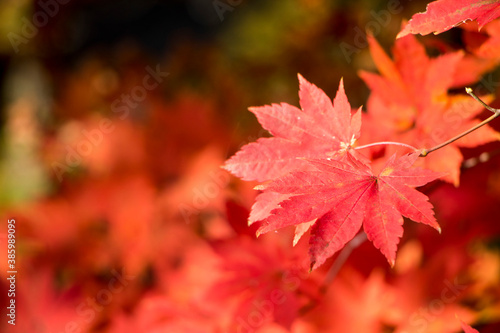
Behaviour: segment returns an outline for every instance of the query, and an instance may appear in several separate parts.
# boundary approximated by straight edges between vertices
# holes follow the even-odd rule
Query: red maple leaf
[[[261,125],[275,137],[267,138],[262,138],[245,146],[225,163],[224,168],[244,180],[266,181],[284,175],[289,172],[309,167],[307,162],[302,158],[326,158],[352,145],[359,136],[361,124],[361,108],[351,118],[351,107],[345,94],[342,79],[333,103],[323,91],[298,74],[300,85],[299,97],[302,110],[285,103],[266,106],[249,108],[257,117]]]
[[[311,269],[319,266],[329,257],[339,250],[358,233],[362,225],[368,237],[387,259],[394,266],[397,245],[403,233],[403,216],[428,225],[440,230],[433,213],[432,207],[426,196],[412,187],[421,186],[438,178],[440,175],[429,170],[410,168],[418,158],[419,152],[396,159],[394,155],[389,159],[378,175],[374,175],[368,164],[359,161],[349,156],[342,161],[332,159],[307,161],[317,170],[294,172],[258,188],[275,192],[292,194],[293,196],[283,202],[263,222],[257,233],[259,234],[317,219],[311,230],[310,249]]]
[[[477,20],[480,29],[487,23],[500,16],[500,2],[496,0],[439,0],[427,4],[426,12],[415,14],[405,27],[398,33],[397,38],[403,37],[409,34],[417,34],[426,35],[430,33],[438,34],[448,30],[469,20]]]

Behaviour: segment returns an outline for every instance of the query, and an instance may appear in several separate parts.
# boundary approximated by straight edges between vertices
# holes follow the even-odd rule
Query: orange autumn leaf
[[[407,36],[396,41],[393,51],[394,61],[390,60],[373,37],[369,37],[370,50],[381,75],[363,71],[359,74],[371,90],[367,108],[368,113],[364,119],[370,139],[383,141],[390,140],[409,144],[418,148],[431,148],[476,125],[480,121],[475,119],[484,108],[467,95],[452,95],[447,92],[457,81],[456,72],[463,58],[462,52],[448,53],[436,58],[429,58],[423,46],[412,36]],[[463,160],[459,147],[472,147],[498,140],[500,135],[487,125],[431,154],[421,161],[421,165],[434,171],[448,173],[443,179],[458,186],[461,164]],[[490,101],[489,96],[485,100]]]

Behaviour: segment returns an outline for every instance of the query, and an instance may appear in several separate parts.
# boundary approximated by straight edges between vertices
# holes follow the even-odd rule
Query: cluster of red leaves
[[[299,75],[301,110],[288,104],[274,105],[250,109],[257,117],[259,121],[274,137],[261,139],[245,146],[225,164],[225,168],[245,180],[272,181],[258,187],[262,192],[253,207],[250,223],[260,222],[259,234],[292,225],[296,226],[296,242],[311,226],[310,248],[311,268],[318,266],[339,250],[358,233],[362,224],[368,237],[394,266],[397,245],[402,234],[402,215],[440,230],[426,196],[411,188],[424,185],[438,178],[441,174],[418,168],[411,168],[419,156],[420,150],[397,158],[393,154],[377,174],[373,173],[369,160],[356,151],[356,141],[360,137],[361,109],[351,115],[351,107],[345,94],[342,81],[332,105],[324,92],[308,82]],[[461,58],[461,53],[448,54],[436,59],[429,59],[423,47],[412,37],[408,36],[397,43],[395,50],[399,60],[396,65],[384,53],[374,39],[370,38],[372,55],[384,77],[369,73],[360,73],[372,91],[368,106],[370,139],[388,140],[394,138],[399,142],[411,144],[424,148],[430,148],[438,143],[434,134],[438,131],[441,142],[455,135],[452,130],[457,128],[459,134],[480,122],[472,119],[482,110],[482,106],[472,104],[467,96],[448,96],[447,92],[452,83],[456,67]],[[472,147],[499,139],[499,134],[489,127],[485,127],[425,158],[424,167],[449,174],[445,179],[458,184],[460,166],[463,159],[457,146]],[[449,116],[460,115],[459,124],[450,123]]]
[[[389,58],[372,36],[368,37],[372,57],[381,75],[364,72],[359,73],[371,90],[367,111],[367,135],[363,139],[369,145],[357,147],[361,126],[361,108],[353,112],[346,96],[342,81],[332,105],[325,93],[299,75],[300,89],[299,93],[301,110],[286,103],[250,108],[261,124],[274,137],[261,139],[245,146],[225,163],[224,168],[244,180],[254,180],[265,183],[254,188],[261,191],[250,213],[249,226],[256,222],[260,225],[256,235],[295,225],[294,245],[310,229],[309,246],[310,268],[316,268],[341,249],[358,233],[361,226],[369,239],[394,267],[397,245],[403,234],[403,216],[434,227],[441,232],[427,197],[413,188],[424,185],[440,177],[458,187],[463,159],[460,147],[472,148],[500,139],[500,134],[487,126],[445,146],[425,158],[422,164],[426,169],[412,168],[421,153],[479,124],[477,117],[484,109],[480,104],[474,105],[468,96],[448,93],[450,89],[464,83],[475,83],[497,60],[478,65],[486,53],[491,58],[492,52],[482,51],[477,59],[465,58],[463,51],[448,53],[436,58],[429,58],[423,46],[410,33],[440,33],[464,21],[477,19],[480,28],[500,15],[498,2],[488,1],[453,1],[441,0],[430,4],[426,13],[416,15],[400,32],[394,48],[394,62]],[[388,145],[381,151],[372,151],[371,159],[358,152],[356,148],[368,148],[376,145]],[[397,158],[392,146],[416,147],[412,153]],[[387,160],[376,174],[372,170],[380,164],[380,154]],[[467,74],[461,75],[458,68],[466,68]],[[483,96],[484,101],[491,101],[490,96]]]
[[[26,206],[10,209],[7,215],[18,219],[18,325],[14,328],[0,321],[1,331],[26,332],[233,332],[283,333],[344,332],[475,332],[468,324],[478,323],[482,333],[498,331],[500,315],[500,254],[498,247],[500,204],[500,157],[497,143],[478,146],[498,139],[498,134],[489,126],[423,158],[401,146],[357,148],[376,141],[396,141],[419,148],[429,148],[476,124],[483,110],[471,97],[449,91],[477,81],[500,61],[498,22],[493,21],[480,30],[464,25],[464,40],[468,51],[450,52],[433,59],[412,35],[396,40],[392,60],[370,36],[370,50],[379,74],[364,72],[359,74],[371,90],[366,109],[352,110],[341,82],[333,103],[323,91],[299,76],[300,109],[287,104],[250,108],[262,125],[273,135],[246,145],[224,167],[249,182],[232,178],[220,167],[226,157],[227,143],[254,141],[249,138],[233,138],[235,132],[217,116],[216,100],[185,91],[167,103],[158,92],[151,92],[141,106],[143,112],[120,121],[109,114],[114,128],[78,166],[63,174],[62,184],[54,176],[53,193]],[[99,105],[96,94],[63,101],[59,108],[79,114],[45,137],[42,155],[50,171],[52,161],[65,161],[68,147],[86,138],[69,134],[95,130],[102,118],[93,111],[107,107],[115,96],[109,96]],[[335,253],[345,246],[362,228],[382,256],[367,242],[355,249],[332,283],[329,271]],[[85,69],[61,89],[61,95],[91,94]],[[442,230],[442,235],[429,228],[406,222],[405,218]],[[482,90],[484,100],[493,101],[493,90]],[[7,268],[0,265],[3,291]],[[441,180],[416,190],[446,172]],[[140,73],[142,65],[123,72]],[[138,83],[124,76],[129,87]],[[2,307],[9,300],[1,293]]]

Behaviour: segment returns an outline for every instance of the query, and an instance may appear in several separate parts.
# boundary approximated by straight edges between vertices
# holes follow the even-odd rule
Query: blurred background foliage
[[[360,69],[375,71],[366,42],[365,30],[369,28],[388,52],[403,20],[424,9],[428,1],[336,0],[225,1],[203,0],[68,0],[62,1],[0,0],[0,86],[1,90],[0,143],[0,209],[4,215],[20,221],[17,230],[19,324],[12,332],[64,332],[73,320],[82,332],[224,332],[231,325],[226,303],[215,305],[205,298],[211,287],[225,272],[217,266],[232,253],[218,243],[226,241],[236,253],[253,264],[255,260],[276,265],[265,269],[261,276],[280,276],[293,256],[307,255],[305,247],[292,250],[289,232],[254,239],[254,230],[246,227],[247,214],[255,198],[254,183],[243,182],[221,171],[220,165],[243,145],[266,135],[247,107],[282,102],[298,105],[298,72],[333,97],[343,76],[349,102],[356,108],[366,103],[370,91],[356,74]],[[454,312],[469,323],[480,317],[469,308],[485,309],[481,318],[487,322],[499,319],[498,273],[494,268],[486,275],[465,274],[475,267],[498,267],[498,249],[471,242],[472,236],[499,231],[495,227],[468,234],[466,239],[459,238],[469,230],[461,225],[445,239],[409,225],[405,234],[394,272],[372,246],[363,245],[352,254],[348,265],[331,287],[325,302],[296,325],[293,332],[385,332],[422,327],[401,324],[440,294],[443,280],[465,275],[469,281],[477,281],[471,294],[459,295],[456,299],[469,306],[443,311],[429,322],[429,332],[458,332]],[[102,310],[94,311],[91,320],[74,309],[106,287],[114,273],[122,270],[135,279]],[[454,199],[477,204],[484,187],[463,196],[455,188],[444,186],[436,199],[444,208],[439,214],[453,221],[472,223],[473,208],[463,214],[448,207]],[[460,32],[453,30],[439,36],[422,38],[431,54],[462,47]],[[126,102],[123,97],[144,86],[144,78],[156,69],[168,73],[154,89],[147,89],[145,97]],[[494,222],[490,209],[498,202],[499,176],[489,178],[491,193],[481,221]],[[314,293],[327,268],[302,279],[300,297]],[[468,177],[472,189],[480,170]],[[6,265],[1,263],[0,275],[4,281]],[[2,307],[8,301],[4,292],[0,296]],[[285,332],[275,326],[265,332]],[[13,329],[2,320],[0,328]],[[480,295],[490,292],[492,296],[483,300]],[[33,29],[35,17],[42,21]]]
[[[363,35],[368,23],[384,46],[389,46],[400,26],[402,17],[407,17],[426,6],[422,1],[391,1],[398,14],[378,17],[381,11],[388,12],[388,1],[315,1],[286,0],[277,2],[259,1],[234,1],[219,7],[219,2],[207,0],[165,1],[73,1],[49,2],[2,0],[1,5],[0,35],[2,103],[2,166],[2,202],[22,201],[50,191],[50,169],[44,168],[37,161],[43,134],[57,132],[62,123],[81,118],[95,112],[105,116],[114,116],[108,105],[123,89],[143,67],[159,64],[171,75],[154,94],[167,103],[187,91],[212,102],[216,118],[226,126],[238,128],[236,135],[247,136],[257,130],[256,121],[245,109],[249,106],[282,101],[294,104],[298,103],[296,73],[300,73],[329,93],[334,93],[340,77],[344,77],[347,91],[354,106],[363,105],[369,92],[356,75],[358,69],[373,69]],[[22,117],[18,122],[29,122],[32,126],[25,143],[16,141],[15,117]],[[16,116],[10,110],[23,99],[30,100],[32,110]],[[342,50],[341,42],[354,48],[356,52]],[[148,116],[147,109],[136,111],[145,120]],[[22,149],[13,149],[16,144],[22,145]],[[232,144],[242,139],[235,137]]]

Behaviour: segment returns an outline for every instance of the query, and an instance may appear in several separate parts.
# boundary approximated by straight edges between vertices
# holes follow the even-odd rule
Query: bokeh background
[[[445,184],[435,191],[437,216],[444,229],[441,237],[423,226],[406,228],[395,269],[390,269],[381,254],[368,242],[355,249],[327,290],[321,287],[332,261],[310,275],[302,264],[307,253],[306,244],[291,245],[293,236],[289,230],[255,239],[254,230],[246,225],[249,210],[255,198],[254,183],[237,180],[219,167],[243,145],[266,135],[247,107],[282,102],[298,105],[298,72],[333,97],[342,76],[352,107],[365,105],[370,91],[357,75],[359,70],[376,71],[368,50],[365,32],[368,28],[388,51],[404,19],[424,10],[427,1],[265,0],[141,0],[126,1],[64,0],[0,0],[0,53],[1,125],[0,194],[2,257],[0,267],[1,332],[456,332],[461,328],[456,316],[469,323],[478,323],[482,332],[498,332],[500,315],[498,231],[500,185],[497,159],[470,169],[463,177],[463,192]],[[16,219],[16,326],[7,324],[6,309],[9,301],[6,263],[7,219]],[[455,29],[441,35],[421,38],[430,55],[462,47],[461,30]],[[278,299],[268,308],[269,293],[278,290]],[[465,152],[472,158],[484,151],[485,147]],[[486,188],[492,178],[496,185]]]

